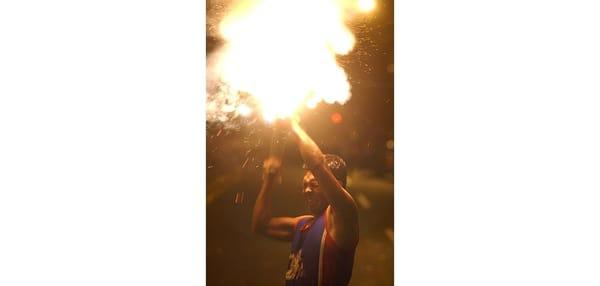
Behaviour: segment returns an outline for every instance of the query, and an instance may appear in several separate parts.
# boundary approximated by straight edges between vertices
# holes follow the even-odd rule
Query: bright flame
[[[375,0],[358,0],[358,6],[360,11],[367,12],[371,11],[375,8],[376,4]]]
[[[251,95],[266,121],[293,115],[302,107],[314,108],[319,102],[344,104],[350,98],[350,87],[345,71],[336,63],[336,55],[344,55],[351,51],[356,41],[345,23],[349,9],[357,9],[355,0],[241,0],[236,2],[232,10],[220,24],[220,33],[226,42],[214,67],[220,81],[228,86],[227,90],[231,92],[244,92]]]
[[[244,117],[245,117],[249,116],[252,112],[252,110],[249,106],[245,104],[242,104],[238,106],[236,110],[238,114]]]

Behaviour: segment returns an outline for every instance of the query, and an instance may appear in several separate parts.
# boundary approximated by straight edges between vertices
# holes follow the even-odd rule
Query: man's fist
[[[282,163],[281,164],[281,159],[276,157],[269,157],[264,161],[263,166],[263,176],[265,179],[270,178],[275,178],[280,176]]]

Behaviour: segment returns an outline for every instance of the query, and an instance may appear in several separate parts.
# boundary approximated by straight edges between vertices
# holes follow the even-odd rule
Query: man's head
[[[327,201],[319,186],[318,182],[310,171],[307,171],[303,179],[303,194],[308,205],[310,212],[314,215],[319,215],[325,210],[328,205]],[[332,173],[344,188],[346,187],[346,181],[347,173],[345,161],[340,156],[329,154],[325,154],[325,165],[330,169]]]

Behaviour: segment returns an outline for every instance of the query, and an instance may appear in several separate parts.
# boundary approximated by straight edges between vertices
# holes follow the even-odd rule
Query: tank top
[[[293,237],[291,248],[291,253],[289,257],[288,269],[285,274],[286,286],[344,286],[348,284],[352,273],[355,249],[349,250],[343,249],[338,246],[328,233],[325,227],[326,215],[320,215],[310,225],[312,218],[306,218],[299,221],[295,227]]]

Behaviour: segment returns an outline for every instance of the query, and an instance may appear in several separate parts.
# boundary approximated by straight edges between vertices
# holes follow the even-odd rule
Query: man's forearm
[[[353,214],[356,208],[354,201],[348,192],[343,187],[341,184],[325,164],[321,163],[313,167],[311,171],[314,176],[319,183],[323,193],[335,212],[339,212],[347,214]]]
[[[306,165],[311,171],[321,186],[325,196],[334,209],[344,212],[348,211],[352,211],[356,208],[354,202],[351,196],[347,193],[333,174],[325,164],[325,157],[324,155],[318,146],[302,128],[296,123],[292,123],[293,132],[295,133],[299,149],[302,157]]]
[[[274,179],[272,178],[264,178],[263,182],[254,206],[252,220],[252,230],[255,232],[262,232],[265,228],[271,218],[271,192],[273,187]]]
[[[313,169],[316,166],[324,162],[324,155],[318,146],[302,128],[295,122],[294,122],[292,126],[301,155],[305,163],[309,169]]]

